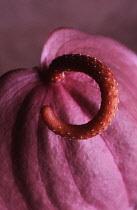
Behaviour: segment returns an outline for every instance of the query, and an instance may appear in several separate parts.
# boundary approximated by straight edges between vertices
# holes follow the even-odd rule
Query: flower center
[[[88,75],[94,79],[98,84],[100,88],[102,101],[101,106],[96,116],[92,120],[85,124],[79,125],[74,125],[64,122],[57,117],[54,113],[50,106],[46,106],[42,107],[41,112],[43,120],[49,128],[57,134],[70,139],[75,139],[75,140],[91,138],[103,132],[111,123],[114,117],[117,110],[119,100],[118,95],[118,86],[115,80],[113,75],[108,67],[106,66],[100,61],[95,58],[85,55],[73,54],[64,55],[59,57],[52,61],[49,67],[50,69],[50,77],[52,82],[57,82],[61,81],[64,77],[65,73],[73,71],[78,72],[82,72]]]

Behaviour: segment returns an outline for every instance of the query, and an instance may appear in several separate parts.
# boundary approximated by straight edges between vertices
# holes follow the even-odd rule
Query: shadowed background
[[[119,1],[107,0],[43,0],[40,1],[36,0],[1,0],[0,11],[0,74],[12,69],[19,68],[27,68],[35,66],[39,64],[39,60],[43,44],[49,33],[54,29],[61,26],[72,27],[83,31],[92,34],[99,34],[111,37],[121,42],[131,49],[137,52],[137,0],[123,0]]]

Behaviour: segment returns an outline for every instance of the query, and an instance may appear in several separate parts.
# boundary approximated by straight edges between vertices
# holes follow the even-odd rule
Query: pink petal
[[[60,29],[53,32],[49,37],[43,49],[41,60],[41,64],[43,71],[47,69],[52,60],[56,57],[65,53],[75,53],[88,54],[100,60],[111,68],[119,84],[120,94],[120,99],[119,110],[114,121],[107,131],[91,140],[83,141],[72,141],[66,140],[56,135],[45,126],[39,114],[41,106],[45,104],[51,105],[58,116],[62,119],[70,123],[82,123],[87,121],[93,117],[99,108],[100,98],[98,87],[92,79],[80,73],[69,73],[62,82],[58,83],[47,84],[39,74],[37,68],[25,70],[17,70],[9,73],[0,78],[0,110],[1,116],[0,125],[1,129],[0,134],[0,158],[1,162],[0,169],[0,208],[4,210],[6,209],[18,209],[22,210],[29,209],[52,210],[56,209],[109,210],[129,210],[134,209],[137,205],[137,135],[136,93],[137,85],[137,58],[135,54],[118,43],[110,39],[99,36],[93,36],[82,33],[73,29]]]

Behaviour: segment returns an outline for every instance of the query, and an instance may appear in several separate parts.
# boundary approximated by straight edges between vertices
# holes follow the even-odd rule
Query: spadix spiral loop
[[[51,107],[47,106],[47,105],[42,107],[41,112],[43,120],[48,127],[57,134],[66,138],[75,140],[86,139],[91,138],[103,132],[111,123],[114,117],[117,110],[119,100],[118,95],[118,86],[115,80],[113,75],[110,71],[109,67],[105,66],[102,62],[93,57],[85,55],[73,54],[67,54],[69,55],[64,55],[57,58],[51,63],[50,67],[51,76],[51,80],[57,82],[61,77],[61,75],[68,71],[82,72],[88,75],[94,79],[98,84],[100,88],[102,101],[101,102],[101,106],[96,116],[92,120],[85,124],[79,125],[74,125],[64,122],[57,117],[54,113]]]

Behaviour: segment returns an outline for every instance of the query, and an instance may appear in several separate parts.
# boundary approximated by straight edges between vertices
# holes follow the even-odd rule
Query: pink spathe
[[[21,69],[8,72],[0,78],[0,114],[1,112],[0,124],[0,209],[5,210],[26,210],[30,209],[39,210],[121,210],[135,210],[137,207],[137,115],[136,109],[137,101],[136,88],[137,90],[137,56],[131,51],[114,40],[100,36],[92,36],[73,29],[65,28],[61,28],[52,32],[45,44],[42,53],[40,63],[40,67],[35,67],[31,69]],[[100,135],[85,141],[71,141],[55,134],[46,127],[41,118],[40,110],[43,105],[50,105],[58,116],[63,120],[69,123],[81,124],[86,122],[92,118],[98,111],[100,102],[100,96],[98,87],[92,79],[82,73],[73,73],[67,74],[62,82],[54,83],[50,83],[46,81],[46,72],[51,61],[61,54],[78,53],[89,55],[102,61],[105,65],[109,66],[119,85],[120,100],[119,109],[114,120],[109,128]]]

